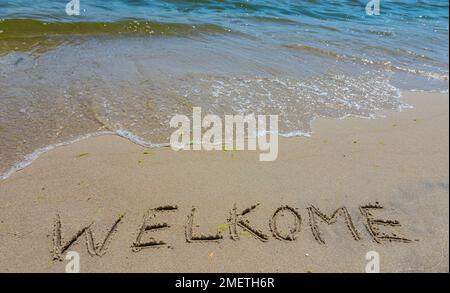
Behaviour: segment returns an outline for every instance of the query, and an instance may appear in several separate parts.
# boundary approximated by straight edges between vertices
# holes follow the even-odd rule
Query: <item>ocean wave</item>
[[[368,75],[356,78],[336,75],[338,76],[328,76],[306,82],[275,78],[228,78],[211,76],[195,76],[190,88],[198,95],[198,89],[203,88],[206,94],[216,101],[204,101],[203,107],[206,112],[217,112],[226,100],[216,100],[219,97],[233,96],[229,110],[235,109],[232,113],[244,115],[251,113],[278,113],[283,116],[278,134],[283,137],[296,137],[300,136],[309,137],[313,132],[311,124],[317,119],[323,117],[341,119],[353,117],[374,119],[380,117],[378,110],[393,109],[399,111],[412,107],[401,101],[401,95],[400,90],[390,85],[387,77]],[[0,176],[0,180],[6,179],[16,172],[25,168],[42,155],[58,147],[69,145],[88,138],[106,135],[117,135],[145,148],[167,147],[170,143],[153,143],[149,137],[144,137],[139,134],[139,130],[121,127],[122,121],[116,121],[117,127],[109,126],[111,130],[91,133],[76,138],[39,148],[30,153]],[[300,101],[302,105],[300,113],[296,107]],[[192,97],[189,92],[183,92],[182,96]],[[333,80],[332,87],[324,88]],[[253,92],[254,98],[248,95]],[[220,106],[215,109],[215,103]],[[284,97],[281,101],[279,97]]]
[[[50,151],[63,146],[67,146],[90,138],[108,135],[115,135],[128,140],[133,143],[146,148],[154,148],[169,147],[171,143],[153,143],[148,141],[136,134],[123,128],[120,128],[114,131],[104,131],[86,134],[70,140],[54,144],[49,145],[45,147],[39,148],[27,155],[19,162],[15,164],[3,174],[0,174],[0,181],[8,178],[15,173],[29,166],[42,155]],[[313,133],[313,131],[306,132],[301,130],[294,130],[286,132],[278,132],[277,134],[282,137],[288,138],[295,137],[305,137],[309,138]],[[355,117],[361,119],[375,119],[384,116],[375,114],[371,114],[368,116],[352,114],[346,114],[336,119],[345,119],[351,117]],[[412,106],[403,103],[398,106],[396,110],[401,111],[404,109],[414,108]],[[263,136],[273,132],[269,131],[263,131],[257,134],[259,136]],[[317,116],[309,122],[310,125],[319,118],[325,118],[325,116]]]
[[[283,47],[305,53],[312,54],[324,57],[332,58],[336,60],[344,61],[348,61],[359,64],[372,66],[376,67],[381,68],[386,71],[401,72],[412,74],[423,77],[428,78],[444,81],[448,81],[449,77],[448,73],[446,74],[424,70],[416,68],[410,68],[394,64],[389,60],[373,60],[366,58],[358,57],[342,53],[339,53],[330,49],[325,49],[318,47],[311,46],[302,44],[284,44]],[[407,54],[412,55],[417,55],[408,51]],[[420,57],[425,59],[427,57]]]
[[[0,40],[23,39],[29,38],[44,37],[83,36],[150,36],[154,35],[163,36],[190,36],[202,34],[230,34],[234,32],[230,29],[213,24],[200,24],[157,22],[135,19],[130,19],[113,22],[49,22],[31,19],[4,19],[0,21]]]

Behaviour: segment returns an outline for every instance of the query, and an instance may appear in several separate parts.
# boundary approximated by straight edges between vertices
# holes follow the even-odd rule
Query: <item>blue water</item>
[[[192,26],[201,25],[211,25],[258,38],[263,42],[272,42],[293,49],[297,43],[302,45],[296,48],[313,54],[324,54],[330,57],[354,58],[361,62],[382,64],[389,63],[390,70],[408,72],[434,79],[448,80],[448,32],[449,24],[448,13],[449,1],[435,0],[415,1],[411,0],[399,1],[380,0],[380,16],[370,16],[365,13],[365,7],[369,0],[324,1],[250,0],[246,1],[228,0],[135,0],[131,1],[117,0],[104,1],[80,0],[80,16],[68,16],[65,11],[66,0],[29,1],[23,0],[7,1],[0,0],[0,19],[31,19],[49,22],[77,22],[94,23],[103,22],[112,23],[125,20],[148,21],[155,23],[183,24]]]

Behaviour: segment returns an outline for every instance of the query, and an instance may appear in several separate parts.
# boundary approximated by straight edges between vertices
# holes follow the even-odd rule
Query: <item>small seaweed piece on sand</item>
[[[226,144],[223,144],[222,146],[222,150],[225,151],[233,151],[233,148],[228,148]]]
[[[81,153],[77,155],[76,154],[76,158],[79,158],[84,157],[89,155],[89,153]]]
[[[227,231],[229,227],[228,224],[224,223],[220,224],[218,226],[218,231],[222,232]]]

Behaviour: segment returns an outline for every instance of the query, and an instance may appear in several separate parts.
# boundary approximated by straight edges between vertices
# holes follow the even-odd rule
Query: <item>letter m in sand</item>
[[[310,225],[313,235],[318,242],[325,245],[325,242],[321,235],[318,225],[317,221],[317,217],[327,224],[330,225],[335,223],[340,215],[344,220],[345,223],[350,231],[352,235],[355,240],[360,240],[360,236],[353,223],[350,215],[347,209],[344,207],[339,208],[333,212],[331,216],[329,216],[323,213],[317,208],[311,205],[308,209]]]

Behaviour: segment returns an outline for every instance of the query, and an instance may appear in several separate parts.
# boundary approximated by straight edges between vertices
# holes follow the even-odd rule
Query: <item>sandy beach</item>
[[[40,157],[28,167],[0,182],[0,272],[64,272],[67,250],[80,253],[80,272],[364,272],[367,263],[366,252],[376,251],[380,257],[381,272],[448,272],[449,206],[449,94],[405,92],[402,99],[415,107],[401,112],[389,111],[381,119],[318,119],[313,124],[312,137],[280,138],[278,159],[272,162],[259,162],[257,151],[174,151],[169,148],[146,149],[118,136],[108,135],[91,138],[52,150]]]

